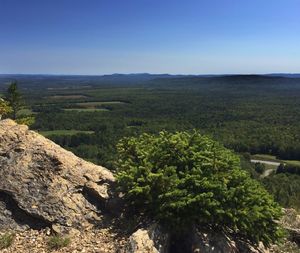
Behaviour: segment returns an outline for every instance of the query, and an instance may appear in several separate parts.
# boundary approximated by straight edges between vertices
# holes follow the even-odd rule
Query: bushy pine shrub
[[[273,242],[280,238],[282,234],[280,229],[275,221],[281,217],[281,209],[261,185],[240,168],[239,157],[223,146],[194,130],[194,133],[182,132],[173,133],[161,132],[158,136],[146,134],[136,137],[122,139],[117,146],[119,156],[117,177],[119,188],[124,194],[128,204],[132,206],[137,210],[144,213],[166,225],[171,229],[180,231],[194,225],[205,226],[227,232],[233,232],[255,243],[262,241],[266,244]]]

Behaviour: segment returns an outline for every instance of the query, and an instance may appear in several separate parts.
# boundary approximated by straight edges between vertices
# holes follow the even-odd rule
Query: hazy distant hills
[[[181,77],[182,75],[154,74],[140,73],[142,74],[117,74],[96,76],[90,75],[34,75],[4,74],[0,75],[0,89],[5,87],[12,81],[19,81],[21,88],[41,88],[66,87],[91,86],[95,86],[128,85],[139,85],[148,81],[156,79]]]
[[[273,74],[269,74],[269,76],[277,76],[281,77],[296,78],[300,78],[300,74],[296,73],[295,74],[283,73],[275,73]]]
[[[18,81],[22,89],[31,89],[78,88],[86,86],[89,87],[134,86],[170,86],[178,86],[187,87],[204,84],[213,84],[232,85],[241,84],[245,85],[262,84],[285,84],[290,84],[292,85],[300,83],[300,74],[278,74],[256,75],[180,75],[160,74],[139,73],[135,74],[117,74],[96,76],[84,75],[30,75],[8,74],[4,74],[0,75],[0,90],[4,90],[11,81]]]

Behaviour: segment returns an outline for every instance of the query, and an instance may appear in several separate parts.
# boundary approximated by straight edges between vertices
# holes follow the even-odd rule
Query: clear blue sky
[[[0,0],[0,73],[91,74],[148,72],[155,73],[186,73],[195,74],[218,73],[245,73],[300,72],[300,0]]]

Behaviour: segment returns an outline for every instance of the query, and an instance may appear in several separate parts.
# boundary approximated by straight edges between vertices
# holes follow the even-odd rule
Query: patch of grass
[[[292,166],[297,166],[298,167],[299,166],[300,168],[300,161],[294,160],[284,160],[285,163]]]
[[[104,108],[67,108],[69,109],[64,109],[64,111],[69,111],[84,112],[90,112],[105,111],[109,111],[108,109]]]
[[[13,233],[6,233],[0,236],[0,250],[5,249],[11,246],[15,238],[15,234]]]
[[[266,161],[279,162],[279,163],[283,161],[277,159],[276,156],[269,155],[263,154],[256,154],[251,157],[253,159]]]
[[[55,235],[51,237],[50,237],[47,243],[49,249],[52,250],[57,250],[66,247],[71,243],[71,239],[67,237],[64,237],[60,235]]]
[[[109,106],[126,104],[125,102],[119,101],[99,101],[97,102],[80,102],[75,104],[74,107],[78,107],[76,108],[65,108],[64,111],[68,111],[85,112],[89,112],[106,111],[110,111],[110,109],[108,108],[104,108],[104,106]]]
[[[95,132],[93,131],[89,131],[73,130],[54,130],[52,131],[44,131],[38,132],[41,134],[46,137],[48,136],[55,135],[74,135],[83,133],[84,134],[92,134]]]
[[[253,159],[254,159],[266,161],[270,161],[275,162],[284,163],[288,164],[292,166],[300,166],[300,161],[296,160],[281,160],[276,158],[276,156],[269,155],[263,154],[256,154],[251,157]],[[275,165],[271,165],[269,166],[273,166]]]
[[[125,104],[125,102],[119,101],[100,101],[96,102],[88,102],[76,103],[76,105],[88,108],[94,108],[98,106],[107,105],[121,104]]]
[[[71,95],[67,95],[67,94],[65,95],[56,95],[50,96],[47,98],[54,99],[80,99],[87,98],[87,96],[83,95],[75,95],[77,94]]]

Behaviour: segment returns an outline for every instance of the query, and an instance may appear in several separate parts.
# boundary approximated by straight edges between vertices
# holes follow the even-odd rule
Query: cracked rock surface
[[[13,121],[8,119],[0,121],[0,229],[6,228],[15,229],[22,229],[30,227],[43,228],[55,224],[67,227],[80,228],[87,228],[91,226],[95,223],[101,221],[101,212],[96,207],[93,202],[99,202],[100,206],[104,206],[109,198],[109,191],[108,187],[110,183],[114,182],[114,177],[112,173],[105,168],[85,161],[78,157],[37,133],[29,130],[27,126],[17,124]]]

